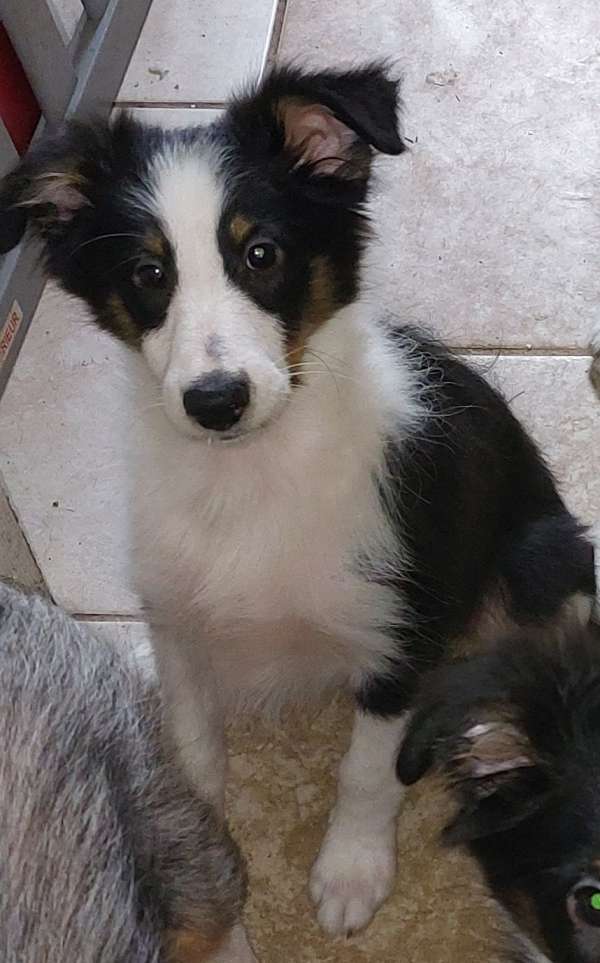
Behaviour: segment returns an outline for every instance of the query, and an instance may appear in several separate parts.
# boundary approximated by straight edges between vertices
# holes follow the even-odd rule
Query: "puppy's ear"
[[[540,808],[550,787],[547,772],[527,734],[512,696],[512,671],[508,669],[502,653],[494,653],[457,662],[433,673],[424,683],[397,760],[397,775],[407,785],[414,783],[434,767],[445,775],[459,805],[459,811],[453,823],[445,829],[445,840],[451,844],[469,842],[515,826]]]
[[[84,123],[71,122],[55,134],[34,143],[20,163],[0,184],[0,254],[6,253],[18,244],[29,226],[34,235],[46,240],[65,236],[80,216],[93,207],[95,194],[100,183],[110,177],[115,143],[128,139],[131,120],[123,117],[112,129],[105,123]]]
[[[469,842],[512,828],[533,814],[541,807],[548,789],[547,777],[528,739],[516,721],[510,720],[510,708],[494,707],[487,711],[483,711],[478,721],[469,724],[458,734],[443,765],[460,803],[460,810],[453,823],[446,828],[444,835],[449,844]]]
[[[364,182],[368,179],[373,149],[388,154],[400,154],[405,148],[398,130],[398,81],[389,78],[381,64],[372,64],[360,69],[344,72],[331,71],[308,74],[289,66],[272,71],[253,94],[234,103],[229,112],[241,136],[241,143],[248,149],[261,147],[285,163],[286,169],[317,177],[335,178],[339,180]]]

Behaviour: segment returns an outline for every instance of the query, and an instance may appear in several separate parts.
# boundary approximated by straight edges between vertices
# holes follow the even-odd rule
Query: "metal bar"
[[[10,137],[1,119],[0,120],[0,177],[4,176],[14,165],[18,159],[18,154]]]
[[[109,115],[149,9],[152,0],[109,0],[101,21],[94,25],[89,19],[80,35],[77,54],[77,84],[65,112],[67,116],[84,116],[93,110],[95,116]],[[40,264],[40,252],[38,246],[31,243],[24,243],[0,261],[0,400],[43,289],[44,279]],[[3,0],[0,0],[1,13],[4,18]]]
[[[83,6],[87,14],[92,20],[97,21],[101,19],[105,12],[108,5],[108,0],[82,0]]]
[[[55,15],[52,5],[43,0],[38,0],[33,4],[25,3],[21,0],[3,0],[0,11],[2,20],[18,56],[22,63],[44,116],[50,124],[58,124],[63,117],[76,83],[76,75],[66,47],[66,40],[62,26]]]
[[[78,60],[78,81],[67,111],[67,117],[85,115],[92,105],[96,114],[100,112],[108,116],[120,88],[136,44],[153,0],[109,0],[105,13],[91,38],[81,37],[85,47]]]

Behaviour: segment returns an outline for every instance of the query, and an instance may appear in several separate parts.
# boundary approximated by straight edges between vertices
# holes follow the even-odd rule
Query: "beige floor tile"
[[[402,317],[432,326],[453,344],[585,346],[600,298],[600,275],[597,270],[598,239],[600,235],[598,162],[600,138],[596,107],[600,96],[599,56],[594,42],[600,28],[600,8],[595,0],[582,0],[574,10],[553,0],[538,0],[533,9],[514,0],[497,5],[471,0],[449,3],[440,0],[325,0],[316,7],[312,0],[289,0],[279,59],[318,66],[389,56],[404,75],[405,129],[413,143],[411,153],[385,165],[383,188],[375,191],[375,207],[380,216],[384,249],[379,259],[377,297]]]
[[[592,389],[587,375],[590,362],[588,357],[517,357],[505,356],[496,358],[472,358],[468,359],[510,400],[513,411],[529,429],[556,475],[562,493],[569,507],[589,524],[600,521],[600,403]]]
[[[221,101],[226,98],[232,88],[257,75],[264,65],[271,33],[276,0],[255,0],[251,3],[241,3],[233,0],[154,0],[145,26],[135,51],[118,99],[139,102],[155,101],[170,102]]]
[[[136,599],[130,589],[126,500],[128,434],[135,426],[135,404],[131,402],[121,360],[125,349],[94,328],[80,324],[86,313],[79,304],[47,287],[0,407],[0,466],[9,495],[55,600],[72,612],[131,615],[137,612]]]

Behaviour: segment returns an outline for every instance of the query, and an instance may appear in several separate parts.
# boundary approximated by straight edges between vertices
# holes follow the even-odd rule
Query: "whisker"
[[[144,235],[137,233],[117,232],[115,233],[109,233],[96,236],[83,242],[77,246],[74,250],[70,252],[70,256],[72,256],[85,247],[100,240],[119,237],[125,237],[144,240]]]

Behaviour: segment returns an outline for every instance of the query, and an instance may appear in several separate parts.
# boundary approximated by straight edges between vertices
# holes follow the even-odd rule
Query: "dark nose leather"
[[[207,429],[218,431],[226,431],[239,421],[250,400],[250,385],[248,377],[244,372],[231,373],[216,371],[203,376],[183,393],[183,406],[188,416]]]

